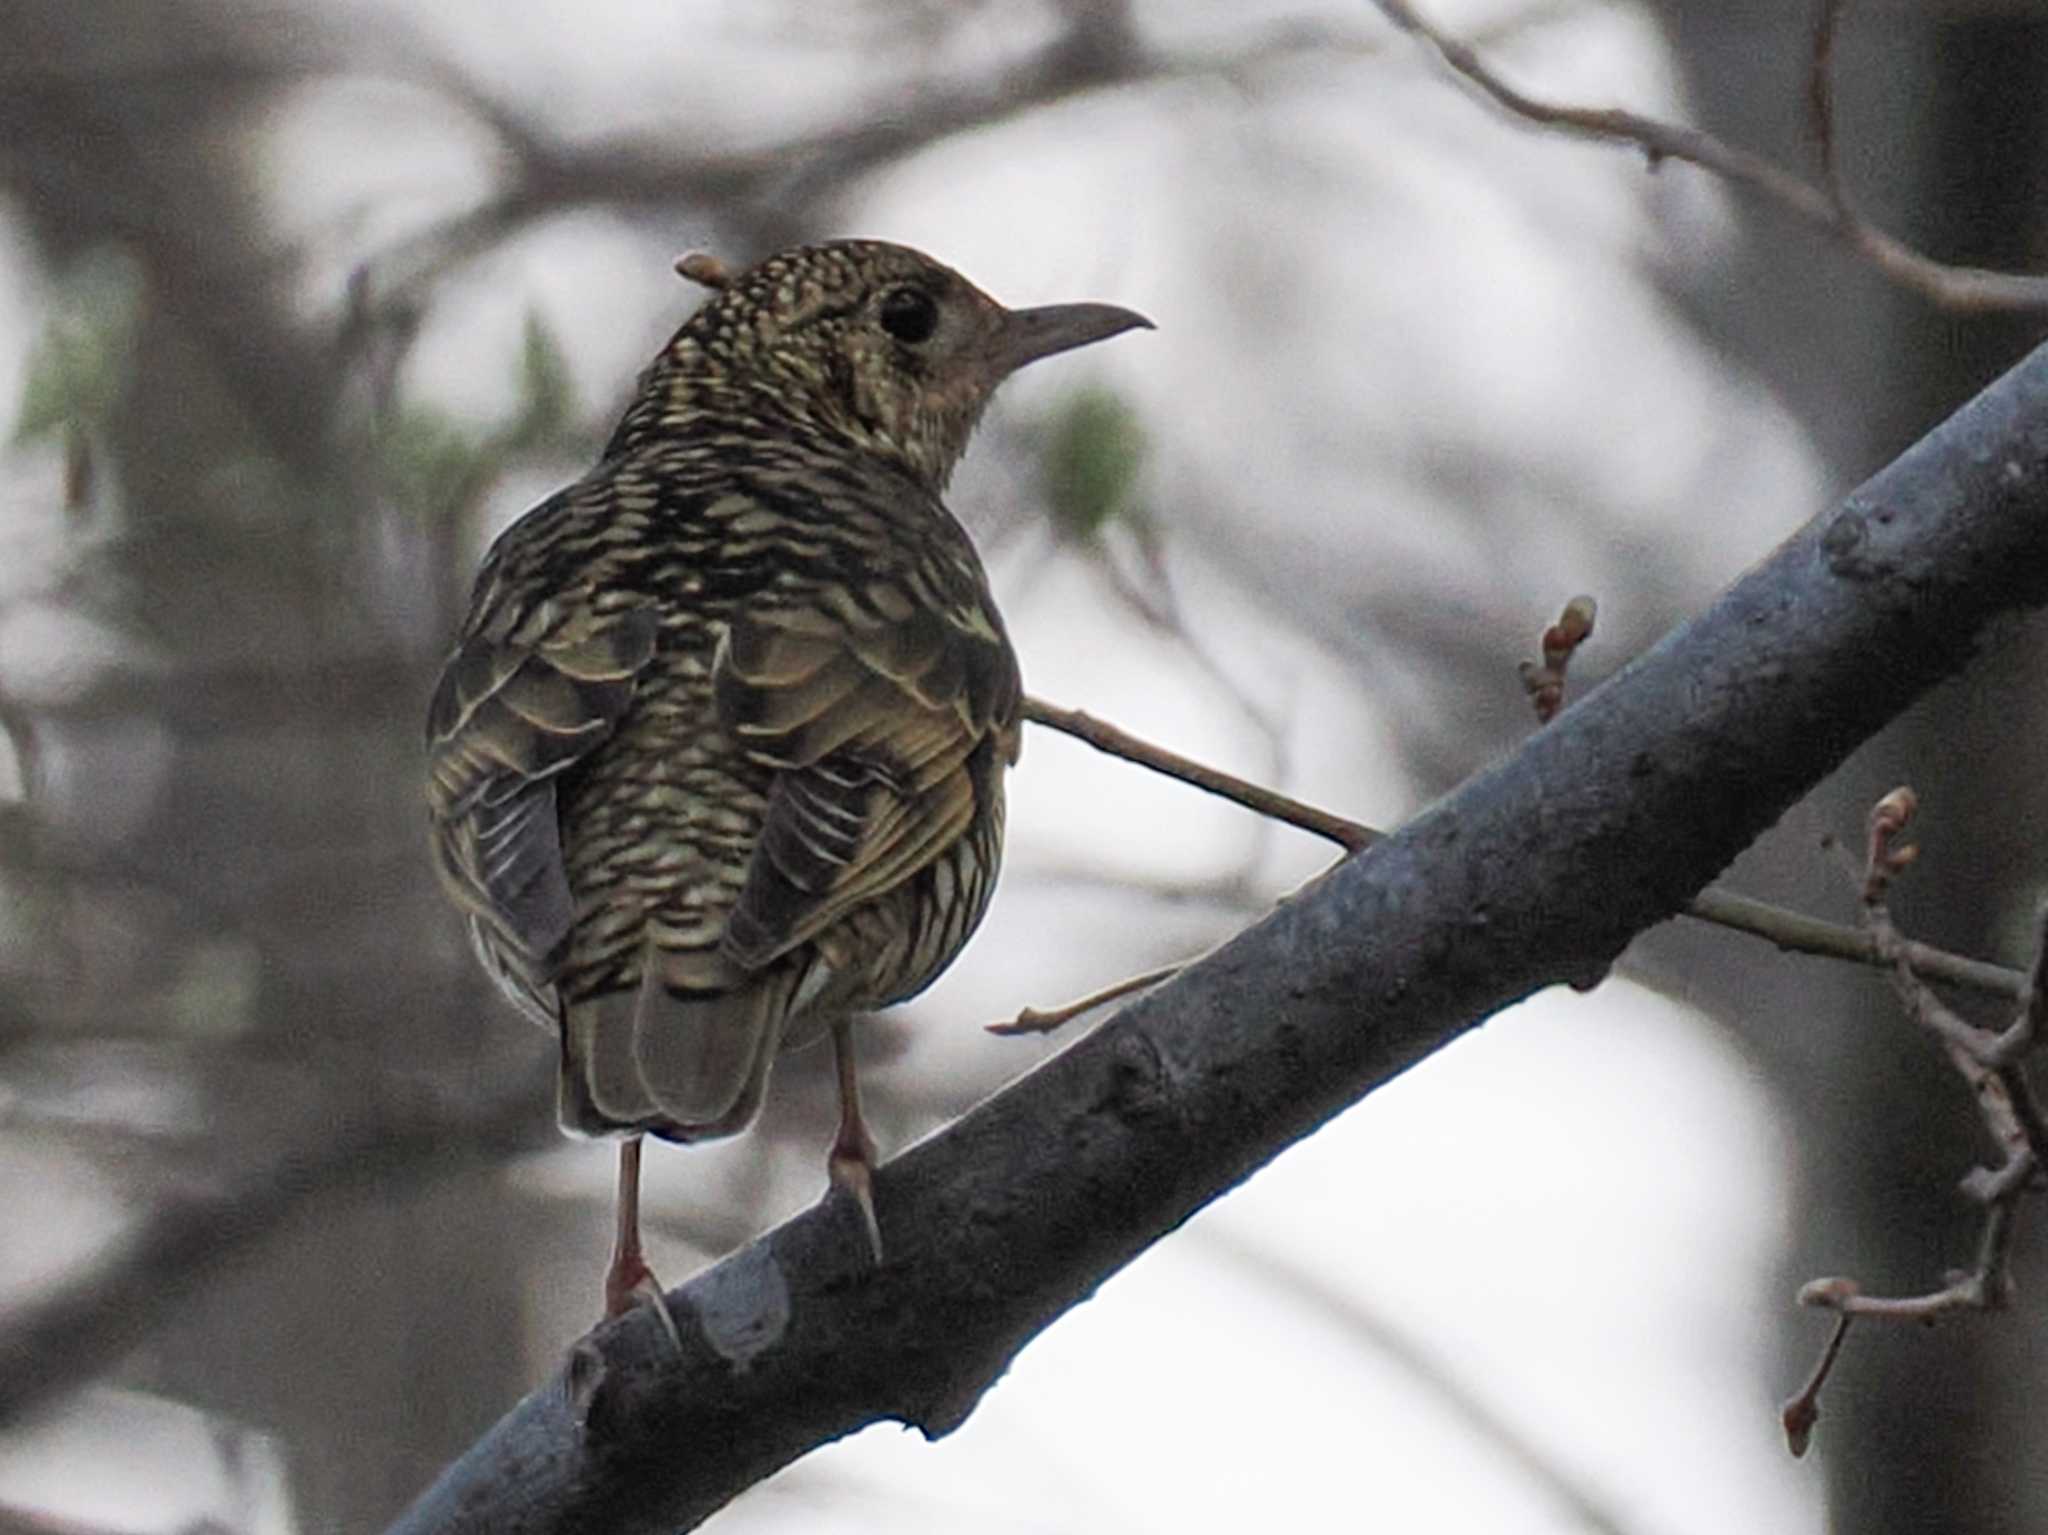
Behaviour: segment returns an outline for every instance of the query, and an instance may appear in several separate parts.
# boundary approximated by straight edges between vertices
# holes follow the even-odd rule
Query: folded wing
[[[976,774],[977,756],[1015,760],[1021,695],[1014,654],[986,602],[940,612],[891,585],[876,584],[854,599],[761,611],[733,624],[716,656],[714,683],[721,722],[744,749],[777,768],[766,819],[722,945],[728,959],[754,970],[831,930],[850,911],[896,888],[928,866],[967,833],[989,788]]]
[[[599,615],[588,607],[547,600],[526,611],[481,608],[442,675],[429,711],[429,803],[437,865],[444,883],[470,918],[473,936],[488,968],[525,1011],[552,1028],[558,1020],[553,981],[575,915],[563,863],[557,812],[557,781],[613,734],[654,651],[656,627],[651,611]]]

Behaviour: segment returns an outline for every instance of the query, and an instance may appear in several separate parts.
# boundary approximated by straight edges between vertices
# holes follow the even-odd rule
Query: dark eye
[[[914,345],[929,339],[937,328],[939,317],[938,307],[934,299],[922,289],[911,287],[898,287],[883,295],[878,312],[879,324],[891,335],[904,343]]]

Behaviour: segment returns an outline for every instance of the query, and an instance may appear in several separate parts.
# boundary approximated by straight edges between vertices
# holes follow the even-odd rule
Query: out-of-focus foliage
[[[538,312],[530,311],[525,319],[518,362],[516,402],[501,420],[484,428],[470,427],[431,403],[409,401],[395,406],[378,434],[377,447],[386,490],[399,507],[425,525],[437,526],[468,513],[508,465],[525,455],[538,457],[571,449],[579,442],[574,383],[559,341]]]
[[[441,523],[471,508],[499,467],[487,436],[457,421],[451,414],[430,404],[408,404],[398,407],[379,435],[380,459],[387,491],[399,507],[428,525]]]
[[[141,274],[135,261],[108,248],[81,259],[56,285],[47,322],[29,360],[15,430],[15,442],[27,444],[53,432],[91,432],[105,424],[129,378],[132,349],[141,301]]]
[[[1040,465],[1046,508],[1055,527],[1066,537],[1083,542],[1098,538],[1113,525],[1139,514],[1135,494],[1147,451],[1146,435],[1138,414],[1113,390],[1092,384],[1072,392],[1057,410],[1041,452]]]
[[[572,376],[560,342],[538,311],[529,310],[524,320],[519,375],[519,399],[516,412],[504,435],[504,446],[510,452],[543,452],[566,448],[574,443],[577,407]]]

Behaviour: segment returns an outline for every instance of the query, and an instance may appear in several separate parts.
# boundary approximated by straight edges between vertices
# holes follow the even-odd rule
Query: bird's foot
[[[873,1182],[876,1147],[864,1121],[860,1105],[851,1018],[835,1019],[832,1030],[841,1114],[839,1126],[828,1159],[828,1176],[833,1187],[849,1193],[861,1213],[875,1266],[880,1268],[885,1258],[875,1204]]]
[[[636,1306],[643,1305],[652,1309],[679,1353],[682,1347],[679,1328],[660,1285],[644,1259],[636,1252],[615,1256],[604,1281],[605,1319],[610,1320],[625,1315]]]
[[[859,1210],[875,1265],[879,1267],[884,1262],[884,1251],[875,1204],[873,1186],[874,1147],[862,1127],[856,1125],[857,1135],[850,1137],[844,1126],[828,1157],[828,1175],[832,1187],[850,1196]]]
[[[680,1331],[662,1290],[644,1256],[639,1229],[641,1138],[636,1135],[622,1142],[619,1148],[615,1241],[604,1285],[606,1320],[624,1316],[636,1303],[652,1306],[673,1345],[681,1352]]]

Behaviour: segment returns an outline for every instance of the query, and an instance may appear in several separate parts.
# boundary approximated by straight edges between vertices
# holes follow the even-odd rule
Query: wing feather
[[[444,671],[429,711],[429,799],[437,866],[445,885],[467,914],[488,966],[526,1011],[553,1023],[552,973],[574,917],[559,837],[556,781],[610,736],[631,703],[639,675],[653,656],[657,626],[651,610],[599,615],[556,598],[523,612],[482,604]]]
[[[722,950],[736,964],[755,971],[829,928],[849,912],[912,878],[969,831],[981,802],[969,760],[992,738],[1003,759],[1014,761],[1021,693],[1014,655],[986,599],[958,619],[920,608],[896,588],[876,585],[863,606],[841,601],[752,614],[732,624],[713,667],[720,721],[757,757],[780,768],[742,890],[727,923]]]

